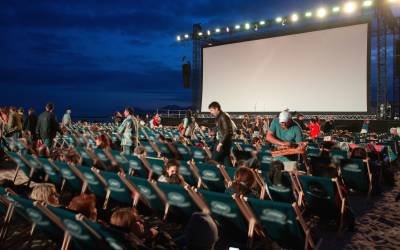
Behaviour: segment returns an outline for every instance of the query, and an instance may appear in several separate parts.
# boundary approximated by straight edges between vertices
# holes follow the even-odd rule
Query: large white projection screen
[[[203,72],[202,111],[207,112],[210,101],[219,101],[223,110],[233,112],[277,112],[286,107],[293,111],[312,112],[367,112],[368,66],[368,23],[296,34],[209,47],[203,49]]]

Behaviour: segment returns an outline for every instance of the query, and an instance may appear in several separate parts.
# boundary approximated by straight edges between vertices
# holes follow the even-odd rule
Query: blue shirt
[[[302,133],[300,127],[293,122],[292,123],[290,127],[286,129],[283,129],[280,125],[279,120],[278,118],[274,118],[270,126],[269,131],[269,132],[273,133],[276,138],[282,141],[298,143],[302,141]]]

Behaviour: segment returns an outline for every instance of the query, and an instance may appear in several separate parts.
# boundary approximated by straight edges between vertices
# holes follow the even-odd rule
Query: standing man
[[[63,117],[62,121],[62,125],[66,127],[71,126],[72,124],[71,114],[71,110],[69,109],[67,109],[66,112]]]
[[[57,132],[61,132],[60,127],[53,112],[54,108],[54,107],[53,103],[48,103],[45,108],[45,112],[41,113],[38,119],[38,121],[36,129],[36,134],[46,147],[50,148],[55,137]]]
[[[215,153],[213,155],[214,160],[226,166],[232,166],[230,158],[230,153],[231,149],[233,132],[232,125],[232,121],[226,113],[221,110],[221,105],[217,102],[212,102],[208,107],[210,112],[216,119],[216,123],[218,130],[218,143],[215,149]]]
[[[32,138],[33,141],[36,141],[37,136],[36,133],[36,129],[38,118],[33,108],[30,108],[28,111],[28,116],[25,121],[24,124],[24,130],[26,131],[30,131]]]
[[[123,152],[123,154],[128,155],[130,155],[134,149],[134,148],[138,146],[138,122],[134,116],[133,117],[134,110],[130,107],[126,107],[124,111],[124,114],[125,118],[121,125],[119,126],[118,131],[121,137],[121,145]]]

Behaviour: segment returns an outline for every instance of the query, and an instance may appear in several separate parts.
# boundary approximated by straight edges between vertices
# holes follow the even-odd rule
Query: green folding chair
[[[142,161],[139,157],[131,155],[123,156],[128,160],[129,164],[129,167],[124,169],[125,172],[130,175],[133,175],[144,178],[150,178],[151,176],[150,170],[148,166],[144,165]]]
[[[338,225],[340,230],[342,226],[345,204],[346,200],[341,191],[338,183],[336,178],[329,178],[325,177],[311,176],[302,175],[298,177],[300,182],[304,193],[304,197],[307,210],[323,218],[332,219],[336,218],[340,218]]]
[[[368,160],[358,159],[350,159],[346,160],[341,160],[341,172],[342,178],[346,187],[353,189],[360,192],[367,192],[369,196],[372,189],[372,174],[370,169]]]
[[[310,248],[315,249],[319,248],[315,244],[308,227],[302,216],[302,213],[295,203],[292,204],[267,200],[261,200],[252,198],[248,198],[247,201],[251,208],[255,213],[265,232],[271,239],[279,244],[282,248],[293,249],[308,249]]]
[[[193,160],[194,160],[196,164],[201,164],[206,163],[207,158],[207,154],[205,150],[203,148],[199,147],[192,147],[191,149]]]
[[[183,186],[179,185],[163,183],[157,183],[157,185],[164,194],[166,198],[169,205],[168,218],[171,218],[175,220],[183,222],[187,222],[190,217],[192,213],[196,212],[200,210],[196,205],[187,191]]]
[[[238,243],[242,243],[246,242],[248,237],[249,231],[248,223],[243,216],[241,211],[239,207],[235,201],[231,196],[227,194],[208,191],[199,189],[198,191],[201,196],[209,208],[211,215],[218,223],[220,236],[232,242]]]
[[[193,165],[193,168],[197,169],[198,172],[202,182],[202,186],[211,191],[220,192],[224,192],[226,188],[225,180],[224,177],[219,169],[216,165],[202,163],[204,164],[199,164]]]
[[[176,142],[174,145],[182,158],[183,161],[188,161],[192,159],[192,155],[189,148],[186,146],[180,143]]]
[[[42,166],[42,168],[46,174],[45,181],[49,181],[58,186],[61,186],[62,184],[62,176],[60,172],[60,170],[54,162],[48,158],[37,158],[37,160]]]

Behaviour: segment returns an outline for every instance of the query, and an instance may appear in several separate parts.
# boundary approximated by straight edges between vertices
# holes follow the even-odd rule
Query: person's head
[[[18,111],[17,110],[16,107],[12,107],[14,106],[10,107],[10,113],[14,113]]]
[[[106,149],[104,148],[109,148],[111,143],[110,144],[110,140],[107,135],[102,133],[102,134],[96,137],[95,138],[95,142],[97,147],[99,148]]]
[[[214,245],[218,240],[218,229],[216,224],[210,215],[201,212],[197,212],[192,214],[190,219],[186,227],[185,231],[186,249],[191,249],[198,250],[196,249],[209,250],[214,249]]]
[[[34,112],[35,112],[33,108],[30,108],[28,111],[28,115],[34,114]]]
[[[301,121],[302,120],[304,120],[304,118],[303,114],[299,113],[297,115],[297,119]]]
[[[221,111],[221,107],[219,103],[214,101],[215,102],[210,103],[208,107],[211,114],[212,115],[215,117],[217,117],[220,113]]]
[[[138,235],[142,234],[144,232],[144,228],[143,223],[139,217],[135,209],[133,208],[120,208],[118,209],[112,213],[110,220],[110,224],[121,229],[132,232]]]
[[[59,203],[58,194],[54,184],[46,183],[40,183],[35,186],[34,187],[31,193],[30,198],[35,201],[44,202],[48,204],[57,206]]]
[[[286,111],[282,111],[279,115],[279,121],[280,125],[283,129],[287,129],[290,126],[291,122],[291,116],[290,112],[289,112],[285,110]]]
[[[133,108],[129,107],[126,107],[124,111],[124,116],[127,117],[133,115],[134,111]]]
[[[66,112],[67,114],[71,114],[72,113],[71,109],[67,109]]]
[[[18,109],[18,113],[22,115],[24,114],[24,109],[25,108],[21,107]]]
[[[251,188],[255,185],[255,178],[254,174],[250,168],[243,166],[244,167],[240,167],[236,170],[234,180],[232,185],[235,192],[236,193],[241,195],[245,195],[250,192]]]
[[[46,108],[45,106],[46,111],[51,112],[54,110],[54,104],[50,102],[46,104]]]
[[[249,120],[249,116],[250,115],[246,114],[244,115],[244,119]]]
[[[319,120],[318,116],[313,116],[313,118],[315,121],[316,122],[320,121]]]
[[[93,194],[80,194],[82,195],[75,196],[70,202],[68,206],[68,209],[82,214],[88,218],[92,220],[96,220],[97,218],[96,200],[96,196]]]
[[[259,145],[261,142],[260,138],[258,137],[253,137],[252,141],[252,145]]]
[[[191,110],[187,110],[185,115],[187,119],[188,118],[191,118],[192,116],[192,111]]]
[[[134,152],[135,155],[141,156],[145,156],[147,155],[147,151],[146,151],[145,147],[141,146],[137,146],[139,147],[135,147]]]
[[[247,161],[245,160],[238,160],[235,165],[236,168],[238,169],[244,167],[248,167]]]
[[[165,165],[165,174],[169,177],[173,176],[174,175],[179,175],[179,166],[180,166],[178,161],[174,160],[168,160],[168,161]]]

